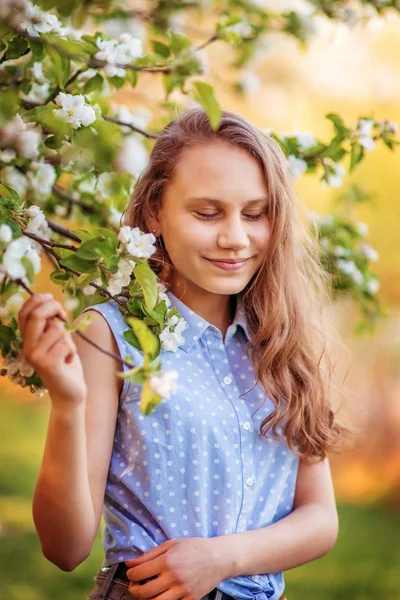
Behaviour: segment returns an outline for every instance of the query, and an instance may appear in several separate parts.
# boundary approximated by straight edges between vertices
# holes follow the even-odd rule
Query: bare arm
[[[40,539],[43,553],[45,557],[63,570],[70,571],[87,558],[91,550],[100,522],[115,427],[119,395],[123,382],[115,376],[115,370],[122,370],[122,364],[101,353],[76,335],[72,334],[82,366],[87,389],[86,397],[76,398],[74,402],[63,402],[54,390],[51,394],[52,401],[44,454],[34,493],[33,504],[34,523]],[[118,354],[118,347],[105,319],[97,311],[91,311],[92,321],[85,334],[104,348]]]
[[[335,544],[338,532],[338,519],[329,464],[326,459],[310,466],[300,461],[296,490],[294,509],[292,513],[272,525],[255,530],[214,538],[217,555],[223,559],[222,571],[228,579],[235,576],[278,572],[293,568],[320,557],[327,553]]]

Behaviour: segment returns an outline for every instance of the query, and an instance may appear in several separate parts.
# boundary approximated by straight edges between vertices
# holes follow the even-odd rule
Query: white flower
[[[292,180],[296,179],[300,176],[307,171],[308,167],[307,162],[300,158],[298,158],[293,155],[289,155],[287,159]]]
[[[41,10],[39,6],[27,3],[27,7],[25,17],[27,20],[20,24],[20,29],[27,32],[32,37],[39,37],[40,34],[52,32],[53,30],[56,34],[62,25],[55,15]]]
[[[20,278],[25,276],[26,272],[25,268],[20,261],[27,251],[31,247],[30,240],[26,237],[22,236],[11,241],[7,247],[3,257],[3,267],[7,274],[12,278]]]
[[[357,276],[357,273],[361,274],[360,273],[355,264],[352,260],[347,260],[339,259],[335,262],[340,271],[345,274],[354,277],[356,280]]]
[[[249,71],[245,71],[242,75],[239,81],[240,86],[244,92],[249,93],[255,92],[260,88],[261,84],[260,78],[256,74]]]
[[[11,144],[14,146],[18,154],[23,157],[33,159],[37,157],[39,150],[38,148],[41,138],[40,132],[33,129],[28,129],[27,125],[20,116],[18,113],[13,119],[5,123],[0,132],[0,138],[3,145]]]
[[[95,76],[97,75],[97,70],[92,68],[88,68],[88,69],[81,73],[77,76],[77,80],[80,82],[86,82],[91,79]]]
[[[36,249],[32,248],[29,248],[26,253],[25,257],[31,262],[33,268],[34,274],[36,274],[40,271],[41,267],[41,258],[39,253]]]
[[[352,274],[352,277],[355,282],[360,285],[364,282],[364,277],[362,273],[356,268]]]
[[[141,40],[134,38],[130,33],[122,33],[117,40],[107,40],[98,38],[96,44],[100,51],[95,54],[95,58],[108,63],[104,69],[106,76],[111,78],[115,76],[124,77],[126,73],[124,67],[115,65],[128,65],[135,59],[143,55],[143,48]]]
[[[165,301],[168,308],[171,306],[171,302],[166,292],[167,292],[167,289],[165,285],[158,281],[157,284],[159,297],[160,299]]]
[[[43,224],[46,220],[45,216],[41,209],[36,205],[32,205],[27,211],[27,213],[31,218],[26,228],[29,233],[38,234],[39,231]]]
[[[154,392],[158,394],[162,397],[168,399],[170,398],[171,394],[175,393],[177,389],[177,384],[178,372],[174,370],[170,370],[160,375],[153,375],[149,377],[149,383]]]
[[[137,179],[143,171],[147,165],[149,157],[145,148],[139,139],[134,135],[129,135],[124,138],[120,151],[119,151],[117,156],[115,165],[118,171],[125,171],[133,175]]]
[[[120,228],[122,214],[124,214],[113,207],[111,207],[111,214],[108,219],[109,224],[110,224],[117,228]]]
[[[112,194],[113,173],[103,172],[99,177],[96,186],[96,199],[100,201],[110,198]]]
[[[67,298],[64,302],[64,306],[67,310],[71,311],[78,307],[79,305],[79,299],[75,297],[70,297],[72,298]]]
[[[18,170],[12,166],[8,166],[1,171],[1,180],[4,184],[8,185],[14,189],[18,194],[22,198],[25,194],[28,187],[28,181],[25,175]]]
[[[68,26],[65,27],[63,26],[58,29],[57,33],[62,37],[68,38],[74,40],[81,40],[82,36],[86,32],[78,30],[77,30],[72,27]]]
[[[232,25],[228,27],[227,28],[228,31],[233,31],[237,33],[243,37],[251,36],[252,34],[252,29],[247,19],[243,19],[243,20],[236,24]]]
[[[367,236],[369,230],[368,225],[362,222],[358,222],[356,226],[358,233],[363,237]]]
[[[41,83],[33,82],[30,90],[28,94],[21,92],[20,94],[23,99],[28,102],[35,104],[44,104],[47,100],[49,96],[50,85],[48,81]]]
[[[8,163],[10,162],[16,158],[16,154],[14,150],[8,149],[7,149],[0,152],[0,161],[2,161],[4,163]]]
[[[91,295],[97,291],[95,287],[89,284],[82,289],[83,294],[86,295]],[[102,281],[101,278],[96,278],[93,283],[95,283],[100,286],[102,285]]]
[[[351,253],[350,249],[340,246],[335,246],[333,250],[333,254],[337,256],[347,256]]]
[[[54,208],[55,214],[58,216],[63,217],[67,214],[68,210],[68,207],[64,205],[56,205]]]
[[[6,357],[4,360],[4,367],[6,368],[7,374],[10,378],[15,378],[18,372],[24,377],[29,377],[34,374],[34,370],[30,364],[25,359],[21,353],[17,358],[13,359],[10,357]],[[16,382],[22,385],[21,379],[17,379]]]
[[[371,136],[371,130],[374,124],[374,120],[359,119],[358,123],[359,141],[360,145],[366,149],[370,151],[374,149],[376,144],[375,143]]]
[[[379,256],[379,253],[372,247],[368,244],[364,243],[360,245],[360,249],[364,255],[367,259],[374,262],[378,260]]]
[[[47,81],[44,75],[43,70],[43,66],[41,61],[36,61],[31,68],[31,72],[35,80],[39,83],[43,83]]]
[[[52,165],[44,162],[32,162],[30,173],[29,171],[28,176],[31,188],[35,191],[35,196],[42,198],[47,198],[51,194],[53,185],[57,177],[55,169]]]
[[[326,214],[328,215],[318,215],[317,218],[317,222],[319,226],[332,226],[334,221],[333,220],[333,216],[330,214]]]
[[[97,181],[96,177],[92,174],[80,181],[78,185],[78,190],[82,193],[94,194],[95,192]]]
[[[368,292],[372,294],[376,294],[380,287],[379,281],[376,278],[372,277],[366,282],[366,288]]]
[[[31,130],[26,130],[19,135],[16,143],[17,151],[19,155],[26,158],[33,159],[37,158],[39,151],[38,147],[41,140],[41,135],[39,131]]]
[[[0,225],[0,241],[7,244],[11,241],[13,236],[11,227],[7,224],[4,223]]]
[[[337,188],[341,186],[343,178],[346,172],[344,168],[341,164],[336,163],[332,165],[334,172],[332,173],[327,174],[327,183],[329,186]]]
[[[107,289],[112,295],[116,295],[121,293],[122,289],[130,283],[132,271],[136,265],[134,261],[121,258],[118,264],[118,270],[114,275],[113,273],[109,280]]]
[[[171,351],[176,352],[179,346],[184,343],[184,339],[181,333],[172,332],[168,326],[166,326],[159,336],[160,340],[162,344],[162,348],[167,351]]]
[[[126,249],[128,253],[137,258],[150,258],[157,249],[153,246],[156,241],[155,236],[151,233],[146,234],[141,232],[138,227],[132,228],[129,226],[123,226],[120,230],[118,237],[120,242],[126,245]]]
[[[24,301],[24,297],[22,293],[18,292],[8,298],[4,307],[0,306],[0,318],[8,318],[13,315],[16,315],[21,307]]]
[[[130,124],[137,127],[141,129],[146,129],[152,117],[152,114],[150,110],[144,107],[136,107],[134,113],[127,105],[114,105],[115,117],[122,122]],[[133,131],[125,127],[121,127],[123,131],[128,132]]]
[[[102,26],[105,33],[110,36],[115,38],[124,32],[129,31],[135,38],[139,38],[143,43],[147,36],[147,31],[144,25],[136,18],[131,18],[127,19],[115,17],[110,19],[105,20]]]
[[[301,150],[304,151],[309,149],[313,147],[318,143],[315,137],[309,132],[296,132],[293,134],[296,138],[299,144]]]
[[[68,121],[75,130],[83,126],[90,126],[96,119],[96,115],[92,106],[86,105],[84,96],[80,94],[77,95],[67,94],[60,92],[55,99],[56,104],[62,108],[58,109],[54,109],[54,113],[58,113]]]

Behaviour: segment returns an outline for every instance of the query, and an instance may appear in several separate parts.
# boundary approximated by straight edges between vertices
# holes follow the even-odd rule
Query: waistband
[[[102,569],[103,573],[108,573],[110,570],[113,571],[112,579],[116,578],[125,582],[128,584],[131,582],[127,576],[127,572],[128,568],[124,562],[121,562],[116,565],[115,564],[110,567],[106,567]],[[202,600],[235,600],[233,597],[227,594],[216,588],[215,588],[202,598]],[[138,581],[141,585],[157,577],[151,577]],[[279,600],[287,600],[286,596],[283,594]]]

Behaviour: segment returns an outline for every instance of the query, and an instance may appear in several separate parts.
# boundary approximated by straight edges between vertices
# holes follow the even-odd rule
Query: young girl
[[[275,141],[235,114],[224,110],[219,126],[214,132],[203,109],[193,107],[168,125],[159,137],[126,211],[124,224],[155,233],[158,249],[149,262],[165,286],[167,303],[178,308],[187,325],[177,351],[161,350],[162,367],[179,372],[177,391],[145,417],[139,409],[141,388],[114,375],[121,365],[64,328],[55,315],[67,316],[59,302],[38,296],[27,299],[19,314],[25,357],[36,368],[51,396],[51,411],[44,455],[34,495],[33,516],[45,557],[65,571],[71,571],[89,556],[103,514],[104,561],[89,599],[219,600],[225,596],[249,600],[283,599],[284,583],[282,572],[322,556],[332,548],[337,537],[338,521],[327,451],[336,446],[343,430],[333,420],[326,391],[328,380],[321,365],[322,339],[318,316],[325,287],[315,245],[298,219],[284,155]],[[128,328],[115,300],[90,307],[93,319],[85,334],[104,348],[123,357],[129,354],[137,365],[143,361],[141,353],[126,342],[122,333]]]

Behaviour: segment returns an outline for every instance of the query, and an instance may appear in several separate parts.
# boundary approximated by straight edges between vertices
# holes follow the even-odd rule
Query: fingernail
[[[40,297],[44,299],[49,299],[53,297],[53,294],[49,293],[42,293],[44,294],[40,294]]]

